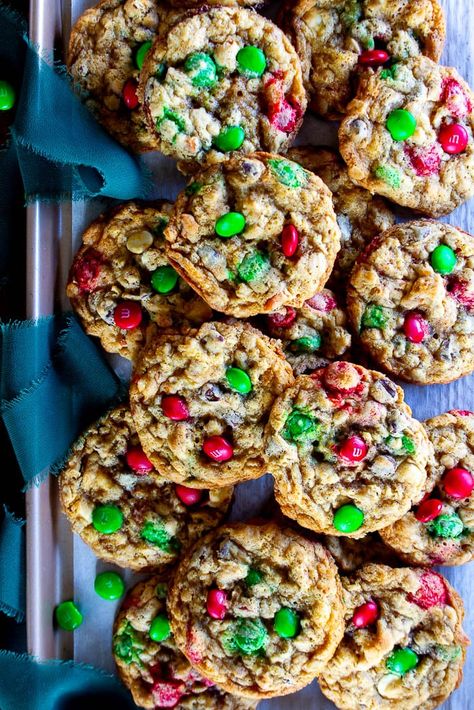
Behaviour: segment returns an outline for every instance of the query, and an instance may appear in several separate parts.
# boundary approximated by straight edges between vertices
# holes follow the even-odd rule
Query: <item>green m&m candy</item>
[[[227,381],[231,388],[237,391],[242,394],[248,394],[252,389],[252,383],[250,378],[248,374],[243,370],[239,368],[235,367],[231,367],[227,369],[226,376]]]
[[[161,294],[166,294],[172,291],[176,286],[179,277],[176,271],[170,265],[164,265],[157,268],[151,275],[151,285],[155,291]]]
[[[296,339],[291,342],[290,349],[295,352],[313,352],[319,349],[321,345],[321,336],[318,334],[314,336],[306,336]]]
[[[308,179],[308,173],[298,164],[285,159],[271,159],[267,161],[271,171],[280,183],[288,187],[294,188],[301,187],[307,183]]]
[[[396,189],[397,189],[401,186],[402,178],[401,173],[396,169],[388,165],[378,165],[374,170],[374,175],[388,185]]]
[[[365,328],[378,328],[380,329],[384,327],[388,321],[389,317],[385,310],[381,306],[375,305],[369,305],[365,310],[362,317],[361,322],[361,326]]]
[[[320,423],[311,415],[295,407],[288,415],[283,433],[284,438],[296,442],[310,442],[316,440],[320,434]]]
[[[250,587],[254,586],[262,581],[264,575],[260,571],[254,568],[249,568],[245,581],[246,585]]]
[[[83,621],[83,616],[76,605],[71,599],[60,603],[55,609],[55,618],[58,625],[61,629],[68,631],[73,631],[81,625]]]
[[[149,635],[152,640],[158,643],[162,642],[168,639],[171,633],[170,624],[168,619],[165,614],[158,614],[151,623],[149,630]]]
[[[364,513],[353,504],[347,504],[340,507],[336,512],[333,519],[333,526],[339,531],[345,533],[350,533],[356,531],[363,525],[364,519]]]
[[[0,111],[7,111],[12,109],[15,103],[16,98],[16,94],[14,89],[12,85],[8,82],[4,80],[0,80]]]
[[[142,527],[140,533],[140,537],[144,540],[160,549],[167,554],[174,555],[178,552],[181,546],[178,538],[170,535],[161,520],[157,519],[158,520],[147,520]]]
[[[103,506],[97,506],[92,513],[92,524],[97,531],[104,534],[112,534],[121,528],[123,524],[123,515],[121,511],[117,506],[109,505],[105,505]]]
[[[241,233],[245,229],[246,221],[244,215],[238,212],[229,212],[222,215],[216,220],[215,227],[215,231],[219,236],[227,238]]]
[[[117,600],[124,594],[125,586],[122,578],[118,573],[111,571],[105,571],[97,575],[94,582],[94,590],[99,596],[106,600]]]
[[[240,619],[236,622],[235,626],[233,639],[236,647],[243,655],[250,655],[256,653],[266,645],[268,637],[267,631],[263,623],[260,619],[249,619]]]
[[[294,610],[283,607],[274,615],[274,624],[273,624],[275,632],[282,638],[294,638],[299,631],[300,627],[299,615]]]
[[[238,277],[244,282],[250,282],[262,278],[270,268],[270,264],[269,257],[265,254],[258,251],[253,252],[253,253],[246,255],[237,267]]]
[[[265,72],[266,66],[266,58],[264,53],[260,48],[250,45],[248,45],[239,50],[236,58],[238,71],[243,74],[250,77],[259,77]]]
[[[245,139],[245,132],[243,128],[239,126],[229,126],[224,128],[214,139],[213,142],[216,148],[224,152],[236,150],[241,147]]]
[[[445,275],[450,274],[456,266],[457,258],[455,253],[452,248],[442,243],[441,245],[437,246],[430,255],[430,262],[435,272]]]
[[[393,140],[397,142],[405,141],[414,134],[417,126],[417,122],[414,116],[408,111],[404,109],[396,109],[390,113],[387,119],[386,126],[387,129],[390,133]]]
[[[184,69],[190,77],[193,85],[198,87],[209,88],[213,86],[217,81],[217,67],[213,59],[208,54],[201,52],[197,52],[188,56],[184,64]]]
[[[140,45],[136,51],[135,56],[135,63],[137,68],[141,71],[146,55],[148,52],[152,45],[152,41],[146,41]]]
[[[460,517],[454,513],[438,515],[439,516],[429,523],[428,530],[433,537],[449,538],[453,538],[452,539],[460,537],[464,529],[464,525]]]
[[[402,676],[409,671],[413,669],[418,665],[419,659],[417,654],[411,648],[396,648],[386,661],[386,668],[396,675]]]

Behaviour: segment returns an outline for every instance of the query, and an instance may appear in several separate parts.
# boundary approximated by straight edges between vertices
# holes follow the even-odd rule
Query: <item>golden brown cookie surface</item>
[[[146,59],[140,78],[139,95],[145,108],[149,132],[157,142],[161,151],[180,160],[202,163],[213,163],[227,159],[230,152],[251,153],[255,151],[284,152],[299,128],[306,108],[306,93],[303,86],[300,61],[290,41],[275,24],[251,10],[239,7],[205,7],[173,26],[166,35],[157,39]]]
[[[362,79],[356,97],[351,103],[339,131],[340,151],[348,166],[349,176],[370,191],[384,196],[397,203],[433,217],[447,214],[474,195],[474,94],[455,69],[438,65],[426,57],[418,57],[400,63],[389,69],[381,69]]]
[[[59,480],[62,507],[73,528],[100,558],[136,570],[163,569],[174,563],[184,549],[206,531],[219,524],[231,503],[233,491],[231,487],[210,491],[196,491],[175,485],[159,476],[141,449],[129,409],[124,404],[110,412],[95,425],[89,428],[75,446]]]
[[[426,479],[426,466],[431,453],[431,446],[422,425],[412,417],[410,408],[405,404],[402,389],[379,373],[339,360],[309,375],[302,375],[275,401],[266,431],[268,468],[275,478],[275,496],[284,513],[314,531],[332,535],[348,535],[358,538],[386,526],[388,520],[395,521],[423,496]]]
[[[240,481],[257,478],[265,473],[267,464],[264,451],[263,432],[273,401],[294,380],[291,368],[275,343],[246,323],[209,322],[190,335],[176,335],[153,339],[142,352],[132,379],[130,394],[132,413],[143,448],[157,469],[165,477],[188,486],[203,488],[229,485],[231,481]]]
[[[170,203],[143,204],[128,202],[99,217],[84,232],[82,245],[74,258],[67,287],[67,293],[87,332],[100,338],[102,346],[109,352],[114,352],[133,360],[144,343],[146,331],[151,322],[155,331],[186,329],[199,325],[212,317],[212,310],[176,273],[170,265],[166,256],[163,231],[168,222],[172,207]]]
[[[474,496],[472,492],[474,484],[474,413],[453,410],[427,420],[424,424],[434,448],[434,461],[429,470],[429,476],[431,483],[429,496],[397,522],[381,531],[384,541],[391,547],[409,564],[429,565],[433,564],[450,565],[464,564],[472,559],[474,552],[473,536],[474,526]]]
[[[273,523],[257,526],[240,523],[219,528],[215,535],[203,537],[178,568],[170,591],[169,608],[176,642],[198,671],[218,682],[224,689],[251,697],[260,698],[291,693],[309,683],[332,655],[342,634],[341,586],[332,558],[321,545],[307,540],[289,529],[282,529]]]
[[[385,710],[398,708],[432,710],[443,703],[460,683],[466,651],[469,641],[462,628],[464,609],[461,598],[442,576],[434,572],[407,568],[393,569],[384,565],[368,564],[351,577],[342,579],[346,609],[346,629],[344,637],[335,654],[319,678],[321,690],[342,710],[352,710],[356,707]]]
[[[367,68],[424,54],[434,60],[438,60],[443,48],[445,36],[445,25],[443,13],[437,0],[335,0],[299,0],[295,3],[289,3],[284,7],[283,20],[296,47],[302,63],[307,88],[310,95],[311,106],[315,111],[328,118],[336,118],[345,113],[346,107],[353,95],[359,74]]]
[[[173,215],[165,232],[168,259],[198,293],[215,309],[237,317],[245,317],[275,311],[285,305],[299,307],[324,285],[333,265],[339,245],[340,234],[332,204],[331,193],[320,179],[300,166],[278,155],[259,153],[250,156],[234,158],[197,174],[177,199]]]
[[[447,383],[474,370],[474,237],[452,226],[424,220],[397,225],[374,240],[362,256],[352,272],[347,293],[348,314],[363,346],[379,366],[405,380],[421,384]]]

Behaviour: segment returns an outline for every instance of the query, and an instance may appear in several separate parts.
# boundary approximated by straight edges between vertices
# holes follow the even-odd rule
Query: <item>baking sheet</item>
[[[100,599],[92,589],[96,573],[114,567],[100,562],[78,536],[72,536],[58,507],[55,482],[49,481],[28,497],[28,566],[29,570],[28,607],[30,616],[28,628],[29,650],[41,657],[71,657],[112,671],[114,667],[110,649],[112,624],[117,604]],[[79,245],[81,231],[107,206],[107,202],[80,203],[58,209],[45,206],[29,209],[29,309],[32,316],[50,312],[53,294],[45,283],[52,282],[57,260],[57,282],[56,297],[64,308],[68,307],[64,291],[71,255]],[[474,86],[474,0],[443,0],[448,26],[448,39],[442,62],[456,67],[470,84]],[[474,375],[449,385],[424,387],[404,386],[406,398],[417,418],[424,419],[452,408],[474,409]],[[66,43],[70,25],[84,10],[95,3],[88,0],[31,0],[34,37],[48,47],[59,28]],[[272,501],[272,480],[267,476],[261,480],[239,485],[231,518],[249,519]],[[320,694],[316,682],[297,694],[260,703],[262,710],[328,710],[335,707]],[[173,199],[184,183],[172,160],[151,154],[146,159],[154,174],[157,186],[155,197]],[[73,635],[62,632],[52,633],[51,621],[54,604],[73,595],[84,613],[84,623]],[[474,565],[454,569],[445,568],[443,572],[462,595],[468,614],[465,625],[466,632],[474,638]],[[446,710],[467,710],[474,707],[474,650],[468,651],[464,683],[442,707]],[[307,117],[297,143],[336,144],[336,126]],[[474,200],[455,211],[447,220],[474,234]],[[127,363],[115,357],[114,364],[122,373],[127,371]],[[125,578],[128,584],[138,576],[125,572]]]

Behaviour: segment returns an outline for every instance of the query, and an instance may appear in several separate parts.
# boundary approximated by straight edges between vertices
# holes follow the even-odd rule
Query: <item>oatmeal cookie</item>
[[[330,189],[333,194],[334,207],[341,234],[341,248],[337,255],[334,267],[328,282],[330,288],[345,289],[348,276],[358,256],[372,239],[395,224],[395,215],[383,198],[373,195],[357,185],[349,178],[346,165],[337,153],[327,148],[305,146],[289,149],[288,157],[319,176]]]
[[[385,544],[378,533],[371,533],[359,539],[329,535],[321,536],[321,542],[329,550],[342,574],[353,572],[365,564],[370,562],[388,564],[392,566],[398,566],[399,560],[391,547]]]
[[[350,578],[343,578],[346,628],[344,638],[318,680],[322,691],[341,710],[360,708],[368,710],[431,710],[442,704],[461,682],[463,665],[469,640],[462,628],[464,609],[462,599],[443,577],[435,572],[407,568],[393,569],[384,565],[368,564]]]
[[[139,570],[164,568],[175,562],[181,550],[221,522],[232,500],[232,487],[203,491],[176,485],[164,479],[156,472],[140,446],[129,409],[124,404],[110,412],[87,431],[74,447],[59,480],[62,507],[74,530],[93,550],[98,557],[127,568]]]
[[[471,561],[474,555],[474,413],[465,411],[453,410],[428,420],[424,424],[434,448],[435,458],[429,468],[430,492],[421,503],[398,521],[380,532],[384,540],[409,564],[424,565],[459,565]]]
[[[263,443],[263,433],[273,401],[293,380],[291,368],[275,343],[252,327],[242,322],[229,323],[211,322],[204,325],[193,334],[153,338],[142,352],[132,379],[130,394],[132,413],[143,448],[158,471],[168,479],[198,488],[217,487],[261,476],[267,471]]]
[[[426,466],[432,451],[427,435],[421,424],[412,417],[401,388],[379,373],[347,362],[338,361],[309,375],[301,375],[276,401],[272,409],[266,431],[268,470],[275,476],[275,496],[284,514],[314,531],[332,535],[348,535],[358,538],[388,525],[398,519],[423,497],[426,480]]]
[[[157,330],[195,327],[212,318],[212,310],[179,276],[169,264],[165,252],[163,230],[168,221],[172,205],[165,202],[147,205],[130,202],[119,206],[110,212],[101,216],[90,225],[83,235],[82,244],[73,262],[66,291],[73,307],[80,317],[86,332],[100,338],[102,346],[109,352],[114,352],[133,360],[144,343],[146,330],[150,321]]]
[[[169,577],[156,575],[136,585],[129,592],[115,620],[113,638],[113,654],[121,680],[131,692],[136,706],[152,710],[175,707],[179,710],[250,710],[256,707],[256,703],[224,692],[211,681],[200,676],[177,647],[169,623],[166,604]]]
[[[302,79],[301,65],[295,50],[283,32],[270,21],[251,10],[237,7],[216,7],[208,9],[204,6],[200,11],[176,24],[166,35],[158,38],[147,56],[140,78],[139,95],[144,104],[150,135],[154,136],[162,152],[178,159],[201,163],[224,161],[232,150],[247,154],[261,149],[277,153],[286,151],[301,123],[306,106],[306,95]]]
[[[369,68],[393,63],[423,54],[437,61],[441,56],[446,32],[443,12],[437,0],[299,0],[285,4],[283,10],[283,23],[294,43],[301,61],[306,85],[310,98],[311,108],[326,118],[338,118],[345,113],[348,103],[353,96],[359,75]]]
[[[289,694],[310,683],[332,656],[343,632],[341,586],[335,565],[329,553],[318,543],[309,541],[292,530],[280,528],[273,523],[258,526],[240,523],[223,527],[199,541],[178,567],[169,593],[169,610],[176,643],[198,671],[221,685],[224,689],[250,697],[261,698]]]
[[[474,94],[454,68],[442,67],[425,57],[418,57],[368,75],[361,81],[357,97],[352,101],[339,131],[340,151],[347,164],[350,177],[372,192],[387,197],[395,202],[431,216],[448,214],[474,194]]]
[[[324,286],[334,263],[340,240],[340,232],[333,209],[330,191],[319,178],[295,163],[276,155],[259,153],[246,157],[237,157],[197,174],[177,199],[173,215],[165,231],[168,258],[175,268],[206,301],[213,308],[233,316],[244,317],[276,311],[285,305],[299,307]]]
[[[474,237],[450,225],[423,220],[396,225],[371,243],[352,272],[347,293],[348,314],[363,346],[378,365],[406,381],[427,384],[450,382],[474,370]]]
[[[139,153],[157,149],[158,143],[154,135],[147,130],[144,114],[137,95],[139,71],[143,63],[144,57],[157,32],[163,31],[178,17],[178,12],[167,8],[166,4],[157,0],[102,0],[98,5],[85,11],[79,18],[72,29],[70,38],[67,65],[73,79],[85,94],[87,105],[111,134],[121,143]]]
[[[293,368],[295,375],[302,374],[321,367],[338,358],[349,350],[351,343],[351,336],[347,328],[347,319],[345,311],[338,306],[335,295],[330,291],[325,289],[303,303],[301,308],[296,309],[289,307],[268,315],[265,321],[264,326],[269,335],[281,341],[284,353]]]

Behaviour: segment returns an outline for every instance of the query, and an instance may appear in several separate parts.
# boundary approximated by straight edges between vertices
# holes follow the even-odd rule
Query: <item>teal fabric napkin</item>
[[[0,709],[5,710],[86,710],[95,710],[95,708],[102,710],[137,710],[131,698],[115,677],[91,666],[87,666],[69,661],[57,661],[37,662],[33,657],[26,655],[19,655],[6,651],[0,651]]]
[[[73,442],[86,426],[101,415],[121,396],[122,384],[107,364],[102,353],[91,339],[87,337],[73,315],[64,316],[48,317],[39,320],[0,325],[0,412],[10,438],[26,484],[39,481],[50,471],[57,471]]]
[[[12,145],[0,155],[0,194],[9,187],[15,159],[19,162],[27,203],[36,200],[57,201],[67,199],[85,199],[101,196],[107,196],[119,199],[145,198],[149,195],[152,185],[147,169],[137,158],[129,153],[105,132],[75,94],[65,70],[50,58],[46,61],[28,41],[25,22],[18,14],[2,4],[0,8],[0,26],[2,30],[2,41],[0,47],[0,61],[2,68],[2,77],[14,85],[18,98],[14,111],[15,117],[11,130]]]
[[[25,619],[25,579],[24,575],[25,563],[25,556],[24,521],[16,518],[4,505],[3,512],[3,519],[0,517],[0,611],[20,622]]]

